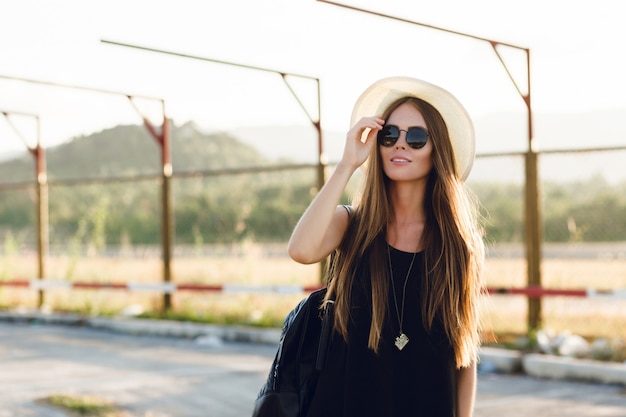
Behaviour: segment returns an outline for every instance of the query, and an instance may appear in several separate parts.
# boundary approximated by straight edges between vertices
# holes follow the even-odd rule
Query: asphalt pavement
[[[229,342],[215,336],[183,337],[140,335],[76,325],[36,324],[29,322],[0,322],[0,417],[64,417],[63,413],[38,403],[37,399],[56,394],[93,395],[112,401],[128,412],[127,417],[245,417],[250,415],[257,392],[265,379],[275,351],[273,344],[261,343]],[[524,375],[480,372],[475,417],[548,417],[575,416],[582,417],[613,416],[626,417],[626,392],[623,385],[615,385],[532,378]]]

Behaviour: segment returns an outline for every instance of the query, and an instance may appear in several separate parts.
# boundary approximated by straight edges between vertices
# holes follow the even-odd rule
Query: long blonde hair
[[[482,240],[478,232],[478,215],[477,204],[459,178],[452,147],[444,120],[436,109],[425,101],[410,96],[395,101],[383,114],[385,121],[400,104],[408,102],[416,106],[425,119],[433,146],[432,156],[433,168],[428,176],[425,200],[426,223],[422,236],[426,275],[422,281],[422,314],[424,327],[429,331],[436,319],[440,321],[454,350],[457,368],[467,367],[477,360],[480,341],[477,305],[481,290],[480,275],[484,254]],[[387,309],[389,275],[385,255],[387,226],[393,219],[393,209],[388,191],[388,180],[383,170],[378,144],[373,149],[363,175],[361,192],[353,201],[354,210],[342,242],[332,256],[328,273],[330,280],[327,298],[335,298],[335,328],[347,341],[350,318],[350,301],[351,289],[356,279],[357,267],[366,254],[369,262],[372,298],[372,320],[370,326],[368,346],[377,353]]]

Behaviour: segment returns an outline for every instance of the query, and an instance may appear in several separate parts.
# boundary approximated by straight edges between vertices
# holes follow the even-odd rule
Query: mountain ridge
[[[316,163],[318,152],[318,132],[310,125],[246,127],[221,131],[202,130],[193,120],[178,126],[172,123],[172,163],[174,171],[213,170],[258,166],[280,163]],[[48,179],[105,177],[131,175],[160,173],[160,154],[158,146],[142,125],[120,125],[87,135],[78,136],[46,150]],[[537,114],[534,118],[536,148],[540,151],[557,149],[570,150],[622,146],[626,146],[626,124],[615,127],[614,120],[626,114],[626,109],[574,114]],[[475,120],[477,143],[477,159],[469,180],[490,180],[523,182],[523,161],[519,158],[481,158],[481,154],[501,152],[506,153],[524,152],[527,148],[527,120],[524,114],[502,112]],[[626,166],[623,162],[626,151],[607,152],[567,153],[541,156],[541,175],[545,180],[568,181],[599,175],[610,181],[626,180]],[[0,181],[32,181],[34,174],[32,156],[25,151],[11,158],[0,159]],[[326,161],[332,164],[340,160],[343,151],[345,132],[323,131],[323,145]]]
[[[156,174],[161,172],[161,158],[159,146],[142,125],[119,125],[88,135],[77,136],[64,143],[46,149],[47,176],[49,180],[75,178],[93,178]],[[172,122],[171,141],[171,158],[174,169],[189,171],[198,170],[234,168],[244,166],[268,165],[269,160],[252,147],[225,132],[207,134],[199,131],[195,124],[190,122],[177,127]],[[26,181],[34,177],[33,158],[25,152],[17,157],[0,162],[0,178],[4,181]]]

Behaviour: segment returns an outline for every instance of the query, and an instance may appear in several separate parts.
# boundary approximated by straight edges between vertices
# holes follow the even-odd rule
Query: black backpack
[[[320,309],[326,293],[326,287],[313,292],[299,303],[286,317],[277,351],[267,380],[258,395],[252,417],[301,417],[306,413],[316,386],[320,372],[325,365],[327,352],[332,334],[334,306],[332,301],[328,302],[324,309]]]

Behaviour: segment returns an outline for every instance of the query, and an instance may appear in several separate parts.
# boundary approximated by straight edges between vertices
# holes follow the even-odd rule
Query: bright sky
[[[102,43],[102,39],[316,77],[321,81],[322,127],[327,130],[346,131],[354,100],[373,80],[391,75],[411,75],[437,83],[457,95],[474,118],[503,110],[518,111],[522,119],[526,113],[524,105],[489,44],[414,25],[394,21],[311,0],[117,0],[95,1],[73,0],[24,0],[5,2],[0,17],[0,111],[33,113],[41,118],[41,137],[44,147],[122,123],[141,123],[126,98],[36,85],[1,78],[7,76],[41,80],[164,98],[168,115],[178,124],[191,120],[208,129],[226,129],[238,126],[277,125],[306,125],[309,120],[276,74],[181,58]],[[542,0],[474,0],[402,1],[351,0],[353,5],[385,14],[530,48],[533,110],[564,113],[606,109],[626,109],[626,33],[620,1]],[[317,117],[316,83],[293,79],[294,88],[310,112]],[[514,49],[501,48],[511,70],[525,90],[525,54]],[[4,120],[0,120],[0,149],[24,148]],[[35,137],[32,118],[15,116],[11,118],[28,139]],[[149,101],[138,105],[157,121],[160,107]]]

